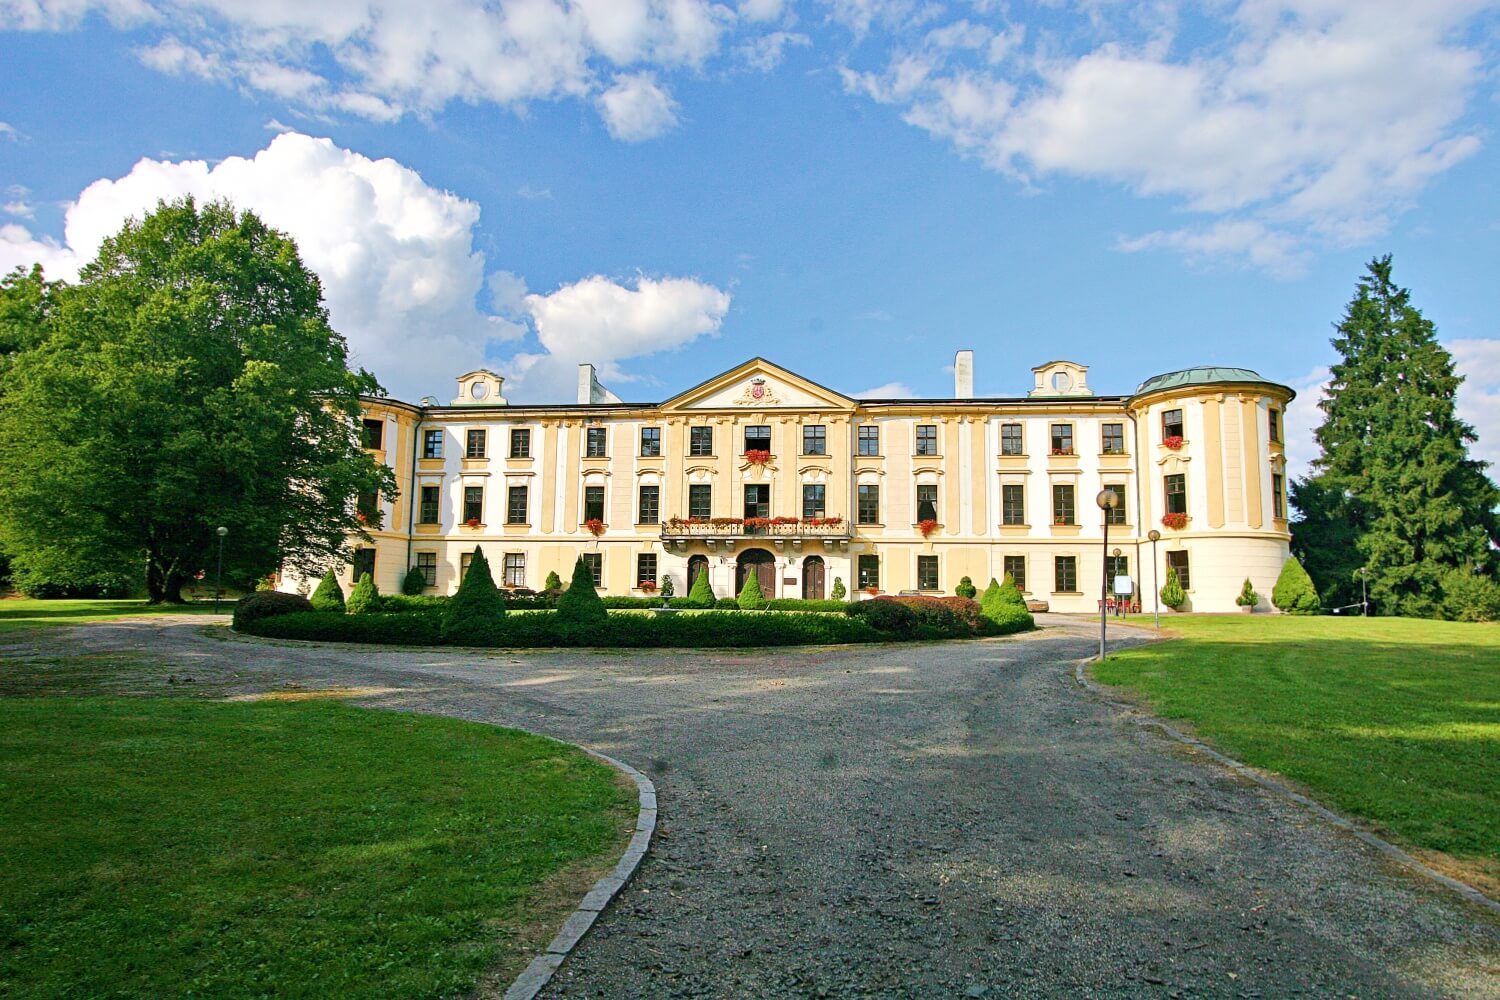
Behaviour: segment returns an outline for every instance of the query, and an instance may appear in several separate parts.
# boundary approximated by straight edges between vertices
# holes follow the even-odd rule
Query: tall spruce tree
[[[1496,571],[1495,543],[1500,543],[1499,492],[1485,473],[1486,463],[1469,458],[1467,447],[1477,439],[1473,428],[1455,416],[1454,395],[1463,378],[1455,373],[1451,355],[1437,342],[1435,326],[1411,304],[1409,291],[1393,283],[1390,255],[1371,261],[1331,342],[1342,358],[1333,366],[1322,426],[1315,433],[1322,452],[1308,478],[1296,486],[1292,499],[1302,517],[1293,525],[1294,548],[1317,583],[1327,604],[1350,604],[1359,598],[1358,569],[1366,569],[1373,610],[1392,615],[1433,616],[1442,613],[1444,578],[1454,569],[1478,570],[1491,578]]]

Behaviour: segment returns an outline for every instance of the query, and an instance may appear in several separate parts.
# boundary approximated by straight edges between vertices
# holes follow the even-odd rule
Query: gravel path
[[[1054,617],[1043,634],[1012,640],[817,651],[478,654],[305,646],[229,638],[197,621],[147,621],[41,631],[0,644],[0,659],[93,653],[147,656],[226,694],[295,684],[371,688],[366,704],[524,726],[625,759],[654,778],[662,812],[653,854],[548,988],[546,997],[1500,997],[1500,924],[1300,810],[1132,724],[1076,687],[1069,671],[1094,640],[1088,626]]]

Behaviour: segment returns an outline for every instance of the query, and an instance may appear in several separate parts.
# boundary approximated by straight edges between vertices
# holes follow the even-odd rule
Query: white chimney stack
[[[584,363],[579,365],[577,389],[577,402],[582,405],[605,403],[618,403],[622,401],[601,384],[597,379],[595,367],[591,364]]]
[[[954,371],[955,386],[954,393],[954,399],[973,399],[973,350],[960,350],[955,354]]]

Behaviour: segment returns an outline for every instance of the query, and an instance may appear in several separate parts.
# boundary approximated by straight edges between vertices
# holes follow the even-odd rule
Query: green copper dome
[[[1136,391],[1136,395],[1162,390],[1198,385],[1230,383],[1248,383],[1273,384],[1253,370],[1241,368],[1204,366],[1192,368],[1156,375],[1140,384]]]

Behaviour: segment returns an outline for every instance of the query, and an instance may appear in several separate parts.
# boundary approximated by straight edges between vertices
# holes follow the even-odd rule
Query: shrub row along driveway
[[[1090,652],[1090,628],[1054,619],[1045,633],[1021,639],[823,651],[484,654],[307,646],[207,637],[201,623],[144,622],[32,633],[23,645],[0,646],[0,657],[134,649],[231,690],[295,684],[383,689],[369,704],[522,726],[617,755],[652,774],[663,812],[653,855],[548,989],[551,997],[1327,996],[1500,997],[1500,929],[1493,920],[1296,809],[1126,722],[1073,686],[1070,662]]]

